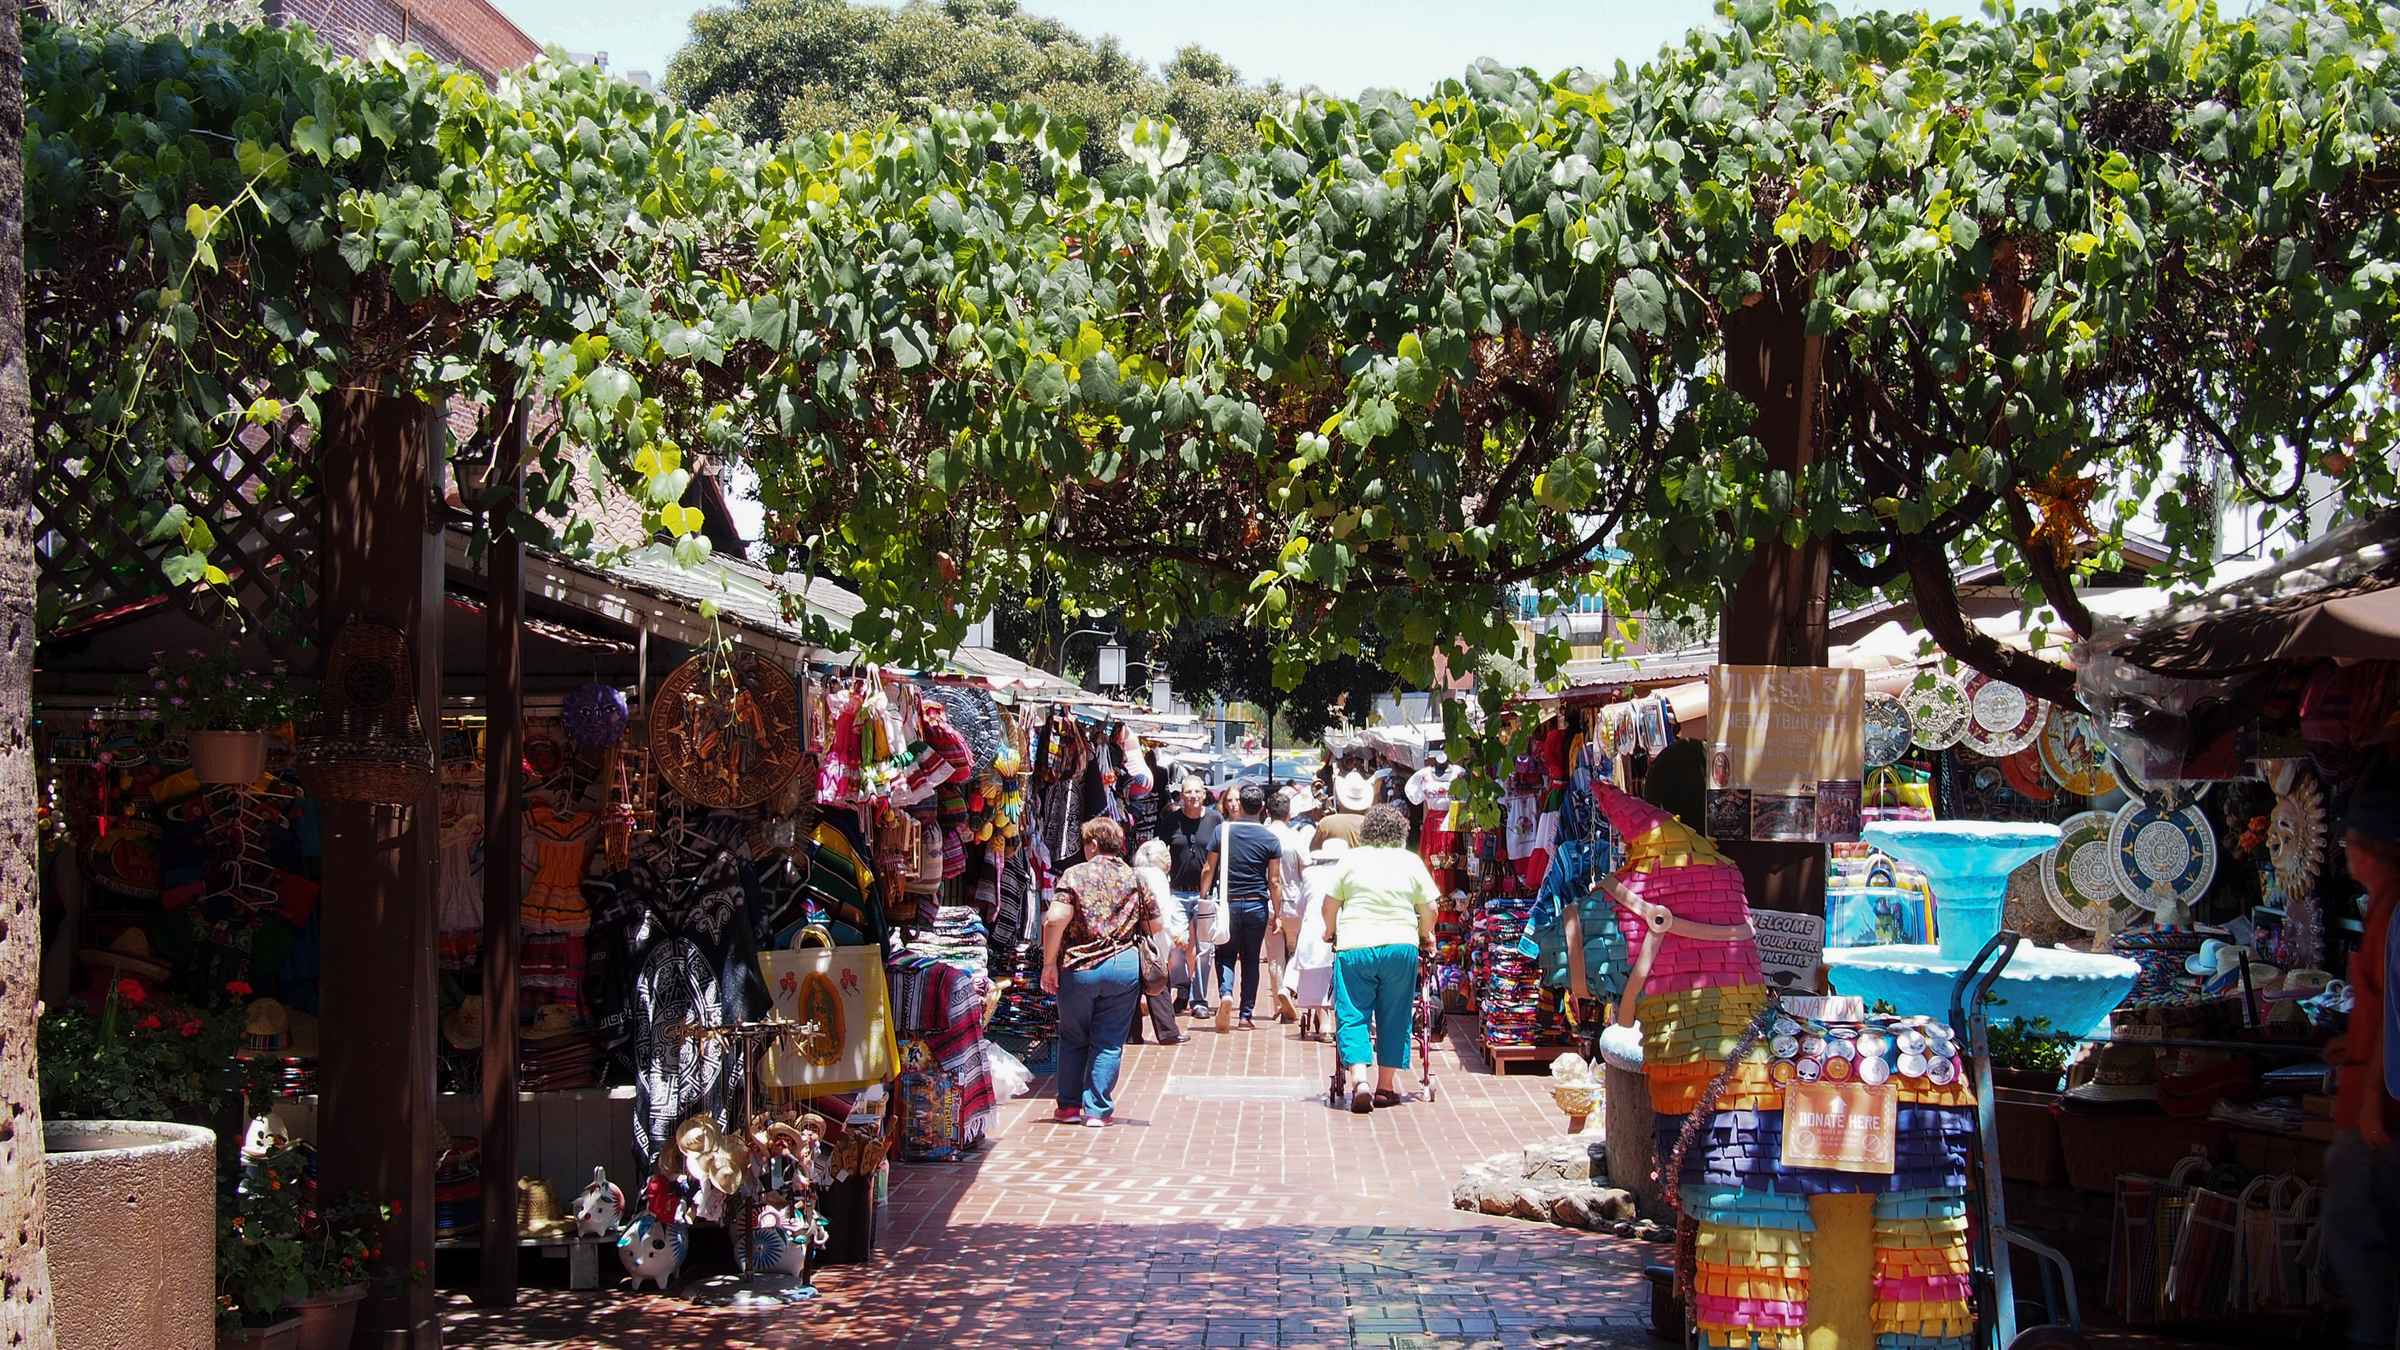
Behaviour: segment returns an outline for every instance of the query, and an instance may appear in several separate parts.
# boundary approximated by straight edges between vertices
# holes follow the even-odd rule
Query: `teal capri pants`
[[[1403,1070],[1409,1067],[1413,1025],[1413,1005],[1417,987],[1418,949],[1412,945],[1393,944],[1338,952],[1332,989],[1337,1019],[1339,1056],[1343,1066],[1364,1065],[1369,1061],[1370,1044],[1369,1021],[1373,1019],[1373,1061],[1380,1067]]]

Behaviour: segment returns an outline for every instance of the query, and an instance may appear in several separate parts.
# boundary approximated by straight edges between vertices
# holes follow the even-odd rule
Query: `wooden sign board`
[[[1716,839],[1804,842],[1848,841],[1858,838],[1863,808],[1865,672],[1855,669],[1720,665],[1710,671],[1709,827]]]

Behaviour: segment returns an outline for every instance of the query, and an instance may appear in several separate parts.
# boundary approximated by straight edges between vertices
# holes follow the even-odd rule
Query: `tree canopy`
[[[678,502],[688,453],[744,458],[760,475],[769,563],[840,574],[867,600],[849,644],[907,661],[945,651],[1006,587],[1047,571],[1066,598],[1148,628],[1237,614],[1278,629],[1287,680],[1315,657],[1366,654],[1422,684],[1439,649],[1479,659],[1515,650],[1499,588],[1613,589],[1637,608],[1710,607],[1765,539],[1827,539],[1854,580],[1916,587],[1938,635],[1946,560],[1986,556],[2072,617],[2075,572],[2107,559],[2128,524],[2109,504],[2202,455],[2224,460],[2242,497],[2282,498],[2298,463],[2338,471],[2359,506],[2393,500],[2391,344],[2400,275],[2400,77],[2391,12],[2340,0],[2294,0],[2231,19],[2191,0],[2090,1],[1972,23],[1749,0],[1638,71],[1547,78],[1485,64],[1427,94],[1286,102],[1258,119],[1255,149],[1204,155],[1175,124],[1131,117],[1112,131],[1121,166],[1084,173],[1085,128],[1018,103],[761,145],[591,72],[548,65],[492,88],[419,59],[335,62],[302,34],[214,31],[197,43],[93,41],[45,27],[28,40],[28,273],[43,454],[103,457],[131,485],[119,505],[155,528],[188,528],[150,492],[177,463],[271,417],[313,418],[335,381],[363,380],[500,409],[523,397],[557,402],[560,433],[533,448],[530,524],[564,507],[568,474],[610,474],[642,491],[657,521],[703,551]],[[1750,314],[1796,312],[1818,343],[1817,458],[1797,475],[1769,469],[1752,421]],[[2003,674],[2022,672],[1953,630],[1952,651]],[[2184,567],[2206,566],[2193,531],[2176,531]]]
[[[932,110],[1031,101],[1095,130],[1084,146],[1085,168],[1096,170],[1120,159],[1112,131],[1128,116],[1170,118],[1203,150],[1241,151],[1256,146],[1255,121],[1279,95],[1272,87],[1248,86],[1222,57],[1197,46],[1187,47],[1154,74],[1110,37],[1089,39],[1059,21],[1023,12],[1014,0],[913,0],[896,8],[853,0],[740,0],[694,16],[690,41],[673,57],[666,75],[667,92],[742,135],[761,140],[854,130],[893,116],[919,120]]]

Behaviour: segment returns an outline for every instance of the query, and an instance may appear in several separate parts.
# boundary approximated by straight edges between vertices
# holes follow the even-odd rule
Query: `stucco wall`
[[[59,1350],[209,1350],[214,1344],[215,1140],[209,1129],[163,1123],[56,1121],[45,1125],[48,1240]]]

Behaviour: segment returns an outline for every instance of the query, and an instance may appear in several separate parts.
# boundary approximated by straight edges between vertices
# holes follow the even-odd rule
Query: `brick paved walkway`
[[[456,1300],[444,1327],[447,1346],[784,1347],[830,1344],[961,1347],[988,1345],[1161,1346],[1649,1345],[1641,1264],[1662,1248],[1451,1210],[1450,1182],[1464,1162],[1559,1132],[1545,1077],[1498,1078],[1467,1066],[1457,1044],[1436,1049],[1439,1097],[1361,1119],[1325,1107],[1328,1048],[1267,1025],[1252,1034],[1198,1030],[1184,1047],[1130,1047],[1115,1129],[1052,1126],[1043,1095],[1005,1103],[994,1144],[976,1159],[945,1166],[897,1168],[874,1264],[823,1271],[818,1302],[770,1314],[694,1308],[677,1298],[532,1289],[514,1311],[488,1315]]]

